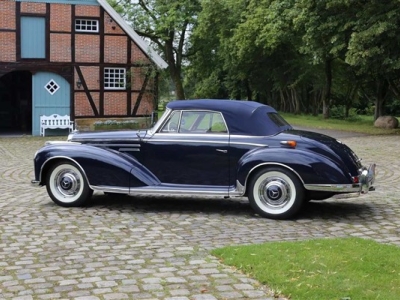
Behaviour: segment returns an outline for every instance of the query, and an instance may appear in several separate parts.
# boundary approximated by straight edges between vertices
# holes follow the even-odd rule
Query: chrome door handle
[[[229,151],[221,149],[216,149],[216,151],[224,153],[227,153]]]

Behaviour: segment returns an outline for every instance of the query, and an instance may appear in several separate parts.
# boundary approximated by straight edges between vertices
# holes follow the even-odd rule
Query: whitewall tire
[[[297,213],[302,206],[304,198],[304,189],[298,177],[288,170],[280,167],[270,167],[258,171],[251,179],[249,183],[249,188],[248,195],[250,204],[255,211],[261,216],[274,219],[286,219],[291,217]]]
[[[49,195],[56,204],[66,207],[79,206],[83,205],[91,196],[93,192],[90,188],[83,173],[74,163],[66,161],[60,162],[53,165],[49,170],[46,177],[46,188]]]

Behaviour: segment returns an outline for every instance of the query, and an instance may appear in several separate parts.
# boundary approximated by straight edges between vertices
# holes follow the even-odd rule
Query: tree
[[[237,94],[241,87],[239,75],[235,73],[236,68],[230,64],[231,46],[229,40],[240,17],[241,11],[239,8],[244,1],[242,0],[204,0],[202,3],[202,9],[198,16],[198,25],[193,32],[190,39],[190,44],[195,55],[190,57],[190,63],[187,69],[186,76],[186,84],[194,86],[193,93],[193,97],[218,98],[238,98]]]
[[[374,115],[375,119],[384,114],[384,105],[392,93],[396,95],[396,91],[399,87],[396,83],[400,77],[400,52],[399,48],[400,42],[400,7],[398,1],[382,0],[372,0],[368,1],[351,1],[357,11],[354,26],[351,34],[345,59],[348,64],[352,66],[355,72],[364,79],[365,84],[368,85],[367,89],[371,86],[375,87],[373,96],[375,104],[375,111]]]
[[[197,15],[201,8],[199,0],[109,0],[110,4],[119,12],[124,16],[127,21],[131,23],[135,31],[141,36],[150,40],[158,50],[162,52],[167,63],[170,76],[174,84],[177,99],[185,99],[185,94],[182,82],[182,69],[185,58],[188,54],[188,47],[187,43],[190,32],[196,25],[197,21]]]
[[[308,56],[310,64],[319,65],[325,77],[324,94],[322,99],[323,105],[323,112],[324,118],[329,118],[329,110],[332,103],[332,96],[333,64],[336,59],[344,59],[344,57],[352,27],[354,26],[354,15],[355,11],[349,0],[321,0],[317,1],[311,0],[297,0],[292,9],[292,18],[294,26],[302,38],[302,43],[299,48],[300,52]]]
[[[329,117],[330,106],[343,105],[348,113],[351,106],[368,98],[375,102],[375,118],[383,113],[385,104],[400,96],[400,52],[398,48],[400,44],[400,8],[395,1],[385,0],[284,0],[202,0],[202,10],[198,16],[198,25],[191,38],[191,46],[198,50],[190,60],[185,79],[193,89],[196,96],[211,96],[255,100],[270,104],[285,111],[318,113],[321,106],[325,118]]]

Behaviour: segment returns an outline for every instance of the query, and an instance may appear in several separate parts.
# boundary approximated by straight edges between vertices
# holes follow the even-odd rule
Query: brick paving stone
[[[20,138],[0,138],[0,152],[3,157],[0,172],[0,299],[71,299],[86,300],[109,299],[159,299],[182,300],[245,299],[259,300],[275,299],[273,293],[267,287],[232,268],[221,265],[218,260],[209,254],[209,250],[219,247],[273,241],[291,241],[316,238],[356,236],[400,246],[400,208],[397,203],[400,196],[400,162],[398,158],[399,140],[385,136],[347,136],[340,139],[356,151],[365,164],[377,162],[377,190],[362,197],[351,199],[331,199],[320,202],[312,202],[293,220],[281,221],[264,219],[257,216],[244,198],[230,199],[206,197],[176,197],[139,195],[133,198],[126,197],[111,199],[96,191],[89,205],[81,208],[63,208],[54,204],[47,195],[45,188],[32,188],[29,183],[33,176],[33,154],[44,144],[45,138],[26,137]]]

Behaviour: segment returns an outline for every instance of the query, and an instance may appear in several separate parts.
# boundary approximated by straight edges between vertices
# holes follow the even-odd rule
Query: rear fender
[[[114,150],[81,144],[70,144],[66,143],[64,144],[48,145],[39,150],[35,157],[35,170],[40,170],[38,175],[41,186],[45,184],[45,180],[48,171],[53,164],[62,161],[72,161],[80,168],[85,175],[91,187],[107,186],[110,187],[121,187],[125,188],[132,187],[137,187],[151,185],[159,185],[158,179],[146,168],[135,159],[128,155]]]
[[[267,148],[258,148],[247,153],[238,161],[237,178],[241,185],[246,186],[249,179],[254,172],[260,168],[272,166],[277,166],[285,168],[297,175],[303,184],[325,184],[329,183],[334,184],[338,184],[351,183],[351,175],[343,172],[344,166],[340,166],[335,162],[322,155],[318,155],[314,153],[301,150],[280,148],[275,149]]]

